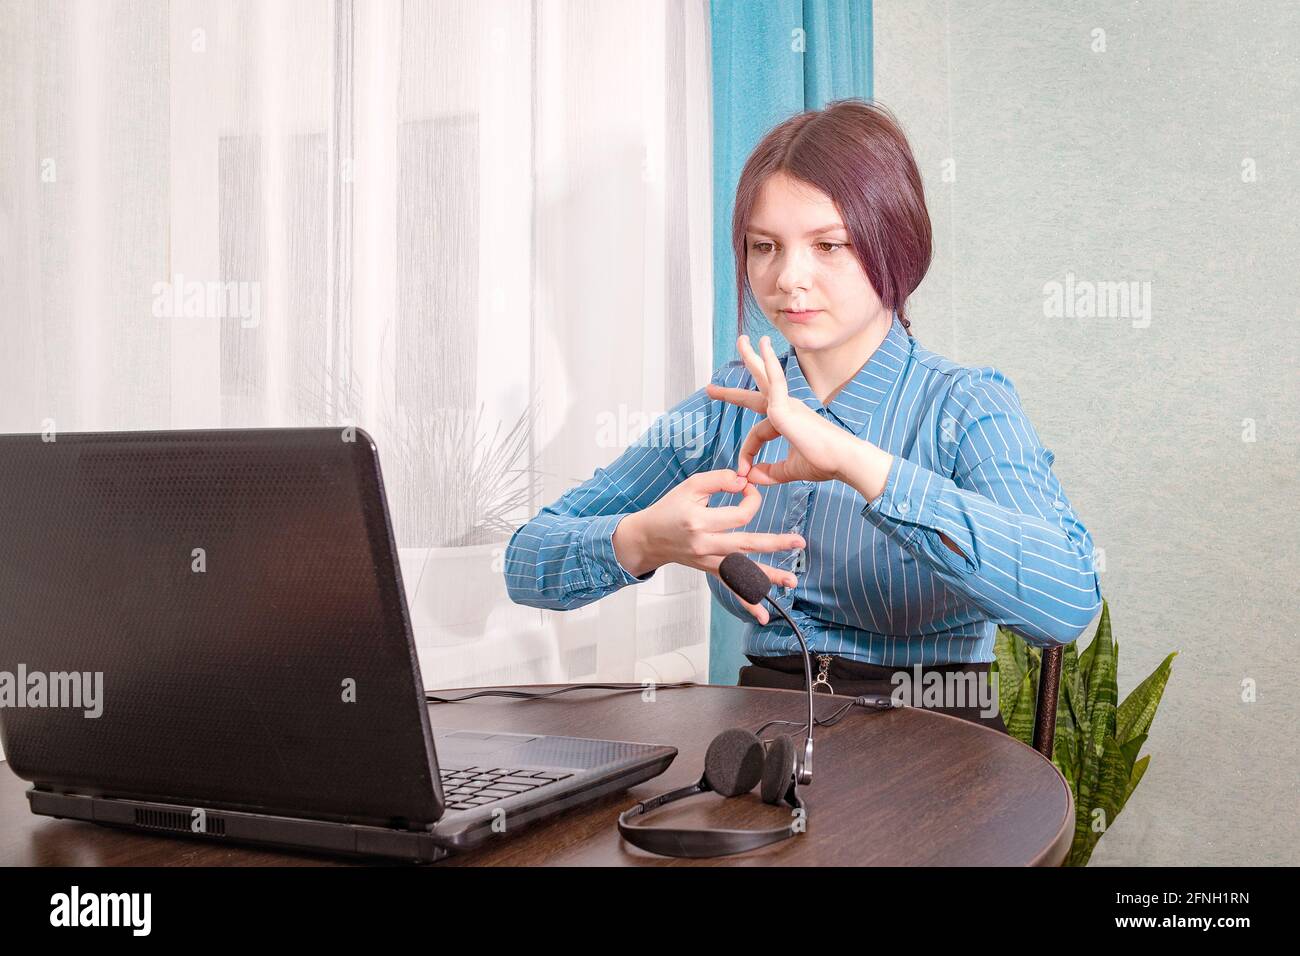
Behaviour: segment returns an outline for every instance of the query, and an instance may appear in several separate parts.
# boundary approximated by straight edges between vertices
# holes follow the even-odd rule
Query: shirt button
[[[1058,510],[1063,510],[1065,507],[1065,502],[1058,498],[1052,502],[1054,508]]]
[[[909,505],[907,501],[903,501],[898,503],[898,510],[902,513],[908,513],[909,509]]]

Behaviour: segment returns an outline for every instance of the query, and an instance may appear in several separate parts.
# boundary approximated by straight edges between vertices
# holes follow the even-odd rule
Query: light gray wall
[[[936,262],[914,299],[913,330],[925,345],[965,365],[997,365],[1013,379],[1074,506],[1104,552],[1103,588],[1120,648],[1120,694],[1125,695],[1173,649],[1180,652],[1145,750],[1153,760],[1141,785],[1094,853],[1093,865],[1297,864],[1297,847],[1297,482],[1296,326],[1300,316],[1300,234],[1297,205],[1300,5],[1268,3],[1092,3],[1083,11],[1055,2],[948,3],[942,0],[875,0],[875,93],[901,118],[922,168],[935,232]],[[1044,286],[1069,274],[1078,280],[1151,283],[1151,318],[1045,318]],[[1254,681],[1257,701],[1242,701],[1245,681]],[[943,181],[947,159],[955,160],[955,181]],[[1103,29],[1105,51],[1092,49]]]

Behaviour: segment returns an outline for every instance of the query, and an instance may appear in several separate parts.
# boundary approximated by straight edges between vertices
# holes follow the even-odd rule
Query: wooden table
[[[799,790],[808,808],[808,832],[792,839],[738,856],[703,861],[660,858],[623,843],[614,825],[618,813],[636,801],[698,780],[709,741],[723,729],[740,726],[753,730],[770,719],[804,720],[807,695],[798,691],[706,685],[656,690],[653,701],[643,701],[639,684],[626,692],[582,690],[545,700],[480,699],[430,707],[434,727],[549,733],[675,745],[681,752],[663,776],[515,833],[501,843],[434,865],[866,865],[1060,865],[1069,850],[1074,828],[1074,806],[1069,788],[1055,767],[1032,748],[993,730],[944,714],[911,707],[879,712],[854,707],[838,724],[815,731],[814,783]],[[25,792],[30,784],[16,777],[5,762],[0,770],[0,865],[332,865],[349,860],[142,834],[30,814]],[[647,819],[663,826],[776,827],[789,821],[789,807],[763,805],[756,791],[730,800],[711,794],[670,805]],[[848,698],[818,695],[817,715],[826,717]],[[436,693],[457,697],[466,688]]]

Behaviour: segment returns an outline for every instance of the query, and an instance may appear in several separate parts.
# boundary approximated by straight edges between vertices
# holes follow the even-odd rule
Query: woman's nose
[[[779,288],[784,294],[791,295],[796,289],[803,290],[808,290],[810,282],[810,267],[804,256],[798,252],[785,254],[780,267],[777,282]]]

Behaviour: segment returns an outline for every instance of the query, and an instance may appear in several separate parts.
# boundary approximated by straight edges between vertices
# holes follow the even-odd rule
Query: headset
[[[706,750],[704,771],[697,783],[642,801],[619,815],[617,828],[624,839],[635,846],[661,855],[689,858],[707,858],[744,852],[788,839],[806,830],[807,811],[797,787],[812,783],[813,731],[814,724],[811,663],[805,638],[783,608],[769,597],[771,582],[756,564],[742,554],[733,552],[722,560],[718,574],[731,590],[751,605],[766,599],[791,625],[802,649],[808,699],[808,718],[802,754],[788,734],[765,742],[755,733],[742,728],[731,728],[717,735]],[[727,798],[750,792],[761,782],[760,799],[773,806],[784,800],[792,809],[793,823],[760,830],[738,829],[683,829],[639,826],[630,822],[672,802],[711,791]]]
[[[813,726],[832,726],[852,707],[859,706],[880,710],[891,709],[902,704],[891,697],[865,696],[850,700],[826,720],[814,718],[810,654],[804,636],[785,610],[770,597],[771,582],[756,564],[742,554],[733,552],[722,560],[718,574],[727,586],[750,605],[765,600],[790,624],[802,650],[808,705],[808,720],[800,727],[806,731],[802,753],[789,733],[765,741],[758,736],[774,724],[792,724],[797,722],[772,720],[755,731],[739,728],[726,729],[715,737],[707,749],[703,774],[696,783],[644,800],[619,815],[617,825],[622,838],[637,847],[660,855],[687,858],[708,858],[745,852],[788,839],[805,831],[809,813],[797,789],[812,783]],[[771,806],[783,801],[792,809],[793,823],[767,829],[686,829],[643,826],[631,823],[659,808],[685,798],[711,792],[727,798],[748,793],[760,784],[760,798]],[[620,692],[641,691],[623,684],[576,684],[546,692],[487,690],[449,698],[425,693],[430,703],[452,703],[484,696],[502,696],[523,699],[544,698],[581,689],[607,689]],[[699,686],[692,681],[659,685],[663,688]]]

